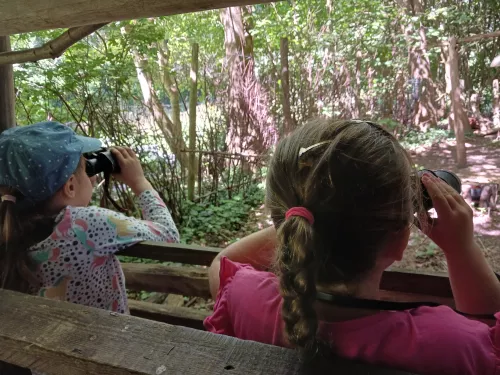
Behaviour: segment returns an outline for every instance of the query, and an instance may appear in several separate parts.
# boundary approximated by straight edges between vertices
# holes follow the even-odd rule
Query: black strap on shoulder
[[[441,305],[433,302],[397,302],[367,299],[363,299],[341,295],[334,295],[322,292],[317,292],[317,299],[328,303],[343,307],[365,309],[373,310],[402,311],[425,306],[430,307],[436,307]],[[491,314],[478,315],[464,313],[454,309],[453,310],[457,313],[464,316],[477,319],[482,319],[491,320],[496,318]]]

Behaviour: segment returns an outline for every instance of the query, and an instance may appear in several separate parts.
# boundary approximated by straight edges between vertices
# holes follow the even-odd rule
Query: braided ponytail
[[[294,216],[284,221],[277,231],[278,241],[278,253],[277,266],[280,277],[280,289],[283,300],[282,315],[284,321],[286,338],[291,345],[302,349],[305,355],[313,354],[316,350],[316,334],[318,326],[317,316],[314,307],[316,296],[316,285],[317,263],[314,251],[314,233],[312,225],[303,217]]]
[[[266,204],[276,228],[278,238],[276,272],[280,281],[280,292],[283,300],[282,313],[285,337],[290,345],[300,349],[310,365],[314,365],[330,355],[332,350],[331,343],[322,342],[317,334],[319,324],[315,308],[317,285],[326,285],[344,293],[355,293],[357,284],[375,267],[378,256],[394,233],[402,233],[410,227],[415,210],[414,202],[421,202],[419,190],[414,187],[412,175],[415,175],[410,157],[394,137],[380,126],[371,122],[318,119],[299,128],[279,142],[270,164],[266,184]],[[289,209],[307,207],[314,215],[314,226],[303,216],[285,216]]]

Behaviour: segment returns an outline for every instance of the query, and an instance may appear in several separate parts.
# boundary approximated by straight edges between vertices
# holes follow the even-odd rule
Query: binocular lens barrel
[[[118,163],[111,151],[106,149],[104,149],[99,151],[85,154],[84,156],[86,159],[86,172],[89,177],[91,177],[100,173],[120,173],[120,168]]]
[[[452,172],[444,170],[435,170],[423,169],[417,173],[420,181],[424,173],[429,173],[439,178],[445,182],[460,194],[461,192],[461,180],[457,175]],[[423,195],[423,203],[425,210],[430,210],[433,206],[432,200],[429,195],[424,185],[421,183]]]

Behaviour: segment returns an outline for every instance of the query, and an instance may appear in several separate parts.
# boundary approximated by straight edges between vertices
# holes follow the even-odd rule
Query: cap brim
[[[98,139],[76,135],[77,138],[82,142],[83,146],[82,153],[94,152],[99,150],[103,147],[101,141]]]

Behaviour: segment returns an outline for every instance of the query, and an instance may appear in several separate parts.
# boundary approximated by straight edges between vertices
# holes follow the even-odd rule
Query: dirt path
[[[486,183],[491,182],[500,183],[500,144],[493,142],[491,138],[477,137],[470,137],[466,141],[468,167],[463,169],[457,169],[455,163],[455,140],[444,141],[418,153],[413,156],[415,162],[421,167],[432,169],[444,169],[451,170],[459,176],[463,183],[472,182]],[[446,271],[446,262],[440,250],[426,237],[416,230],[412,236],[403,260],[395,266],[403,268],[439,271]],[[495,270],[500,272],[500,213],[492,210],[491,217],[480,211],[476,210],[474,220],[476,238]]]

